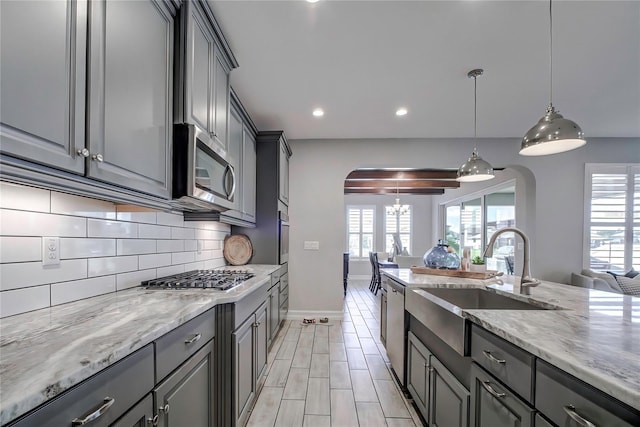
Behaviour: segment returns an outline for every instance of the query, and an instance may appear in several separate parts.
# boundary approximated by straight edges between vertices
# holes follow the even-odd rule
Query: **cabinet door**
[[[214,40],[205,16],[196,2],[187,2],[184,6],[186,13],[183,22],[186,33],[186,42],[184,59],[186,68],[184,76],[185,81],[180,83],[184,85],[184,110],[184,121],[195,124],[203,131],[211,135],[213,131],[213,70]]]
[[[407,354],[407,388],[421,412],[424,418],[428,420],[429,388],[430,353],[427,349],[411,332],[408,333]]]
[[[280,315],[279,292],[279,287],[277,283],[272,289],[272,294],[270,298],[270,315],[269,324],[270,328],[271,338],[274,339],[278,331],[280,319]]]
[[[288,206],[289,188],[289,159],[287,149],[283,142],[281,140],[279,148],[279,165],[278,163],[279,170],[279,199]]]
[[[492,427],[496,426],[513,427],[533,427],[534,410],[518,397],[510,390],[505,387],[491,375],[473,363],[471,371],[471,427]]]
[[[382,344],[386,346],[387,321],[387,291],[382,289],[381,296],[381,302],[380,325],[380,339]]]
[[[430,427],[465,427],[469,425],[469,407],[470,393],[440,361],[432,355],[430,358],[431,369],[430,374],[430,400],[429,405]]]
[[[75,152],[85,147],[85,84],[87,17],[87,1],[66,0],[52,2],[0,1],[0,94],[0,112],[0,148],[3,153],[78,173],[84,173],[84,158]]]
[[[228,138],[227,140],[230,98],[230,87],[229,80],[230,68],[226,64],[222,56],[222,52],[216,47],[214,51],[214,110],[214,130],[215,141],[225,152],[228,148]]]
[[[90,42],[89,131],[88,147],[91,154],[87,176],[163,197],[169,197],[170,158],[173,102],[173,52],[174,10],[170,4],[163,1],[146,0],[136,1],[102,1],[92,2],[90,28]]]
[[[256,310],[255,342],[256,346],[255,350],[256,364],[256,381],[257,383],[267,369],[267,357],[268,351],[267,332],[268,328],[267,313],[267,303],[265,302]]]
[[[156,411],[159,415],[159,427],[181,427],[185,426],[214,427],[214,391],[215,387],[214,378],[214,348],[212,340],[183,364],[154,390]]]
[[[228,159],[234,168],[234,170],[236,177],[236,189],[233,201],[233,206],[231,209],[241,214],[243,208],[242,203],[242,196],[244,191],[243,172],[244,166],[242,163],[243,131],[243,123],[239,114],[232,108],[229,120]]]
[[[404,352],[405,344],[404,293],[401,285],[392,285],[387,281],[387,342],[386,349],[391,365],[402,385],[405,385],[405,373]]]
[[[536,414],[535,419],[535,427],[553,427],[553,425],[545,419],[539,414]]]
[[[255,381],[254,344],[255,316],[251,315],[233,334],[235,350],[234,368],[235,376],[235,419],[239,420],[245,417],[255,396]]]
[[[154,413],[153,400],[152,394],[150,394],[132,408],[121,418],[109,427],[146,427],[153,424]]]
[[[242,163],[242,176],[241,180],[242,184],[242,207],[243,219],[255,223],[256,219],[256,141],[253,135],[245,125],[243,132]]]

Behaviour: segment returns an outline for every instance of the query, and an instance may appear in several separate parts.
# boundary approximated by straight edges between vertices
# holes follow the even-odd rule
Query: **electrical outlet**
[[[43,265],[60,265],[60,242],[58,237],[42,237],[42,261]]]
[[[304,241],[304,250],[319,250],[319,242],[317,241]]]

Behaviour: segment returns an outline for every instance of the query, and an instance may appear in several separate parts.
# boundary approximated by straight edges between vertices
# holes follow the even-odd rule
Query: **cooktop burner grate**
[[[196,270],[169,276],[144,281],[140,284],[147,289],[208,289],[226,291],[231,289],[241,284],[255,275],[247,270],[229,270],[213,269],[211,270]]]

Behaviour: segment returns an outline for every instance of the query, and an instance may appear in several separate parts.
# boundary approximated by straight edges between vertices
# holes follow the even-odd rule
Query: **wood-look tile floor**
[[[344,304],[344,316],[342,321],[330,320],[328,324],[303,325],[300,321],[288,320],[276,338],[268,357],[267,378],[248,421],[248,427],[294,426],[301,427],[323,426],[342,427],[367,426],[422,426],[422,422],[411,404],[402,394],[389,369],[386,351],[379,338],[380,291],[376,297],[368,289],[368,280],[350,280]]]

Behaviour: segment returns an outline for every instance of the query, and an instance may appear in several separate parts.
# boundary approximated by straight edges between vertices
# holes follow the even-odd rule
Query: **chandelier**
[[[396,181],[396,194],[395,203],[391,206],[387,206],[387,214],[392,214],[398,216],[406,214],[409,210],[409,205],[403,205],[400,203],[399,194],[398,181]]]

